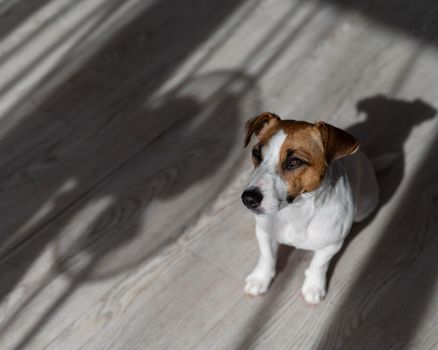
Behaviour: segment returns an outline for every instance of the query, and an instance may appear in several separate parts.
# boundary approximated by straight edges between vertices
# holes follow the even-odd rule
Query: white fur
[[[277,175],[276,170],[280,154],[280,150],[283,143],[287,136],[283,130],[280,130],[272,137],[268,144],[262,148],[262,162],[255,170],[248,186],[248,188],[258,187],[264,195],[261,205],[265,214],[271,214],[277,212],[284,204],[277,199],[280,198],[287,198],[287,184]]]
[[[264,198],[261,204],[267,215],[256,215],[256,234],[260,250],[260,258],[255,268],[246,279],[245,292],[250,295],[259,295],[266,292],[272,279],[275,275],[275,266],[278,243],[290,245],[303,249],[315,251],[314,256],[306,272],[302,292],[307,303],[318,304],[324,297],[326,293],[326,273],[331,259],[341,248],[344,240],[349,232],[353,222],[362,220],[374,210],[378,201],[378,188],[374,173],[368,160],[361,152],[333,162],[328,168],[324,179],[320,187],[312,193],[305,193],[296,198],[294,202],[279,210],[279,199],[278,186],[283,191],[279,176],[275,174],[273,165],[278,162],[279,150],[286,136],[284,132],[280,131],[271,140],[265,148],[263,155],[264,161],[255,171],[249,186],[258,186],[262,191]]]

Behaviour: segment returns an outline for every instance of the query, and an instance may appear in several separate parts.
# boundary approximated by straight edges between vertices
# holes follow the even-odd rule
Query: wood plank
[[[95,48],[94,56],[87,55],[88,61],[74,71],[68,70],[67,75],[54,66],[51,72],[32,94],[22,97],[37,104],[46,115],[30,110],[20,116],[21,122],[15,124],[0,141],[2,167],[1,202],[7,204],[2,207],[3,225],[1,251],[10,250],[62,212],[69,204],[89,191],[97,184],[162,134],[202,106],[212,90],[208,88],[194,97],[183,95],[194,91],[181,89],[170,94],[151,97],[177,66],[175,61],[187,57],[212,29],[219,24],[228,11],[234,9],[232,2],[215,7],[206,7],[198,14],[183,12],[178,4],[168,7],[162,2],[156,5],[130,14],[131,23],[126,24],[104,47],[96,47],[94,40],[87,42],[89,48]],[[38,212],[42,206],[52,202],[51,207],[29,227],[22,227],[23,223]],[[162,24],[148,19],[156,15],[175,24],[164,31],[160,30]],[[166,39],[166,35],[175,40],[175,45],[167,46],[165,51],[156,44]],[[84,52],[71,50],[60,64],[65,64]],[[149,34],[154,38],[148,42],[148,48],[137,44],[138,39]],[[45,84],[49,85],[63,78],[50,95]],[[205,32],[201,33],[197,30],[197,24],[206,22]],[[159,65],[144,64],[149,58],[159,61]],[[62,188],[71,182],[75,184],[66,191]],[[201,83],[192,80],[185,85],[190,86]],[[199,15],[202,22],[193,21]],[[177,36],[182,36],[186,39],[180,42]],[[192,31],[197,35],[186,35]],[[31,192],[33,200],[28,200]],[[20,76],[13,78],[20,81]]]
[[[154,348],[165,346],[175,346],[179,344],[188,347],[199,339],[207,329],[221,317],[221,310],[227,310],[241,295],[239,285],[224,273],[201,259],[187,252],[175,245],[156,258],[152,264],[140,266],[124,278],[101,282],[94,285],[75,285],[69,282],[66,289],[69,297],[74,294],[82,300],[86,298],[96,299],[96,303],[87,308],[80,307],[84,315],[76,320],[68,313],[54,309],[53,319],[48,320],[47,325],[49,330],[44,337],[36,336],[26,345],[30,348],[72,349],[85,348],[89,349],[122,348],[128,343],[132,349],[142,349],[146,344]],[[17,322],[0,341],[1,347],[13,344],[23,345],[23,334],[30,334],[48,308],[58,302],[59,296],[50,297],[50,288],[60,291],[60,285],[53,281],[48,290],[34,301],[32,316]],[[126,328],[120,328],[120,319],[125,319],[130,326]],[[104,287],[111,287],[106,296],[100,296]],[[207,311],[215,308],[218,312],[214,318]],[[66,323],[61,321],[66,317],[72,324],[66,327]],[[180,318],[186,314],[184,323]]]
[[[116,286],[107,298],[98,303],[60,335],[47,349],[57,349],[61,347],[67,349],[118,349],[171,348],[190,348],[200,340],[208,329],[218,321],[222,316],[241,296],[240,284],[216,268],[201,259],[190,254],[184,253],[184,257],[177,261],[163,262],[168,265],[167,271],[171,272],[172,276],[162,273],[153,282],[153,287],[143,287],[142,278],[132,278]],[[120,327],[120,318],[126,319],[126,326]],[[97,334],[96,321],[100,322],[100,330]]]
[[[26,89],[11,92],[0,101],[0,110],[12,112],[0,114],[0,160],[1,167],[0,207],[2,214],[0,273],[0,347],[6,349],[145,349],[184,348],[333,349],[433,349],[437,347],[436,248],[436,179],[438,90],[436,86],[438,52],[428,33],[434,32],[433,10],[402,8],[394,27],[385,26],[377,12],[387,9],[376,2],[350,7],[354,2],[294,1],[226,2],[179,4],[164,0],[150,3],[135,1],[124,2],[129,8],[123,17],[119,1],[100,9],[101,0],[95,0],[51,23],[66,35],[69,29],[78,29],[70,43],[90,33],[89,39],[68,48],[56,63],[41,56],[18,59],[7,77],[26,70],[26,59],[36,58],[35,66],[44,61],[49,69],[37,91],[30,91],[34,80],[24,74],[16,79]],[[240,148],[244,119],[266,109],[295,119],[326,120],[354,132],[372,157],[387,156],[378,171],[384,205],[371,221],[355,228],[356,235],[340,256],[332,273],[327,299],[315,309],[307,307],[299,294],[310,253],[282,248],[278,276],[264,298],[243,298],[243,280],[258,258],[253,219],[240,203],[239,196],[251,171],[246,152]],[[409,31],[413,13],[425,32],[415,36]],[[43,13],[43,21],[67,3],[56,2]],[[46,48],[60,41],[52,29],[52,36],[40,37]],[[3,54],[24,37],[17,37],[0,48]],[[23,95],[27,101],[21,106],[14,106]],[[80,22],[89,11],[92,19]],[[98,10],[93,18],[90,9]]]
[[[236,128],[238,101],[223,92],[201,111],[184,121],[184,126],[175,128],[141,153],[122,170],[105,181],[66,211],[46,228],[27,241],[4,259],[1,266],[2,291],[5,295],[13,289],[21,289],[23,293],[14,295],[3,304],[4,323],[9,324],[12,316],[13,329],[8,324],[8,343],[13,342],[13,336],[21,333],[12,331],[33,323],[38,329],[47,323],[51,332],[40,335],[30,330],[29,341],[39,344],[53,340],[62,327],[66,327],[90,308],[124,275],[136,267],[146,263],[187,228],[195,222],[200,213],[214,201],[224,185],[231,181],[238,164],[242,161],[241,145],[231,138],[240,128]],[[29,299],[30,301],[25,310],[33,309],[33,318],[25,317],[26,312],[17,309]],[[84,287],[88,294],[82,294],[82,285],[95,282],[99,284],[90,289]],[[25,279],[19,282],[29,272],[33,281],[40,281],[34,285]],[[42,303],[41,297],[47,297],[47,293],[53,296]],[[225,152],[214,153],[217,148]],[[173,220],[168,218],[178,218],[178,224]],[[39,260],[37,267],[31,266]]]

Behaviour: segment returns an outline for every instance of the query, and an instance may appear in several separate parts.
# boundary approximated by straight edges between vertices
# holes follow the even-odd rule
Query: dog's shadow
[[[359,113],[365,113],[365,120],[353,125],[346,130],[360,141],[361,149],[370,158],[377,176],[380,194],[379,204],[374,213],[362,222],[354,224],[341,250],[333,259],[330,265],[327,276],[327,287],[329,287],[330,281],[338,261],[347,247],[372,220],[379,211],[393,196],[397,190],[404,176],[405,162],[405,157],[403,146],[414,128],[425,121],[434,117],[437,112],[435,108],[420,99],[416,99],[412,101],[390,98],[383,95],[377,95],[360,100],[355,107]],[[281,245],[277,255],[277,273],[281,273],[285,268],[294,248]]]
[[[379,203],[374,213],[362,222],[354,224],[341,250],[333,259],[330,265],[327,277],[328,287],[338,261],[348,246],[373,219],[379,211],[395,194],[404,176],[405,168],[405,161],[404,144],[415,127],[435,116],[437,112],[435,108],[420,99],[416,99],[412,101],[390,98],[383,95],[377,95],[360,100],[355,107],[359,113],[365,113],[366,117],[364,121],[353,125],[346,130],[360,141],[361,148],[372,162],[378,181],[380,197]]]
[[[437,112],[434,107],[419,99],[412,101],[407,101],[389,98],[382,95],[378,95],[360,100],[357,104],[357,111],[366,114],[366,119],[362,122],[354,125],[346,130],[360,140],[361,147],[372,161],[377,175],[380,191],[380,199],[379,208],[388,202],[397,190],[404,176],[405,162],[405,158],[403,147],[413,128],[427,120],[433,118]]]

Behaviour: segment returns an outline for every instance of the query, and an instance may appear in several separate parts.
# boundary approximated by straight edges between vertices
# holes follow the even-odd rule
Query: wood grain
[[[437,349],[437,216],[438,94],[437,5],[431,0],[415,2],[343,1],[192,1],[188,4],[163,0],[147,2],[131,0],[125,2],[94,0],[73,4],[64,0],[31,2],[20,1],[0,3],[0,336],[0,349],[301,349]],[[382,195],[380,210],[366,222],[354,227],[347,244],[331,268],[327,299],[316,308],[308,308],[299,292],[311,253],[283,247],[279,250],[278,274],[266,296],[253,299],[243,296],[243,280],[258,259],[253,217],[242,207],[239,196],[252,170],[247,151],[242,149],[244,120],[266,110],[294,119],[324,120],[353,132],[375,164]]]

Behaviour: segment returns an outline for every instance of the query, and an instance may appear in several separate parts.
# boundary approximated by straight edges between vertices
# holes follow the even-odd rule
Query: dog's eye
[[[289,170],[296,168],[304,163],[305,162],[296,157],[291,157],[286,160],[286,168]]]
[[[258,147],[254,147],[252,150],[252,154],[253,158],[259,162],[262,160],[261,149]]]

